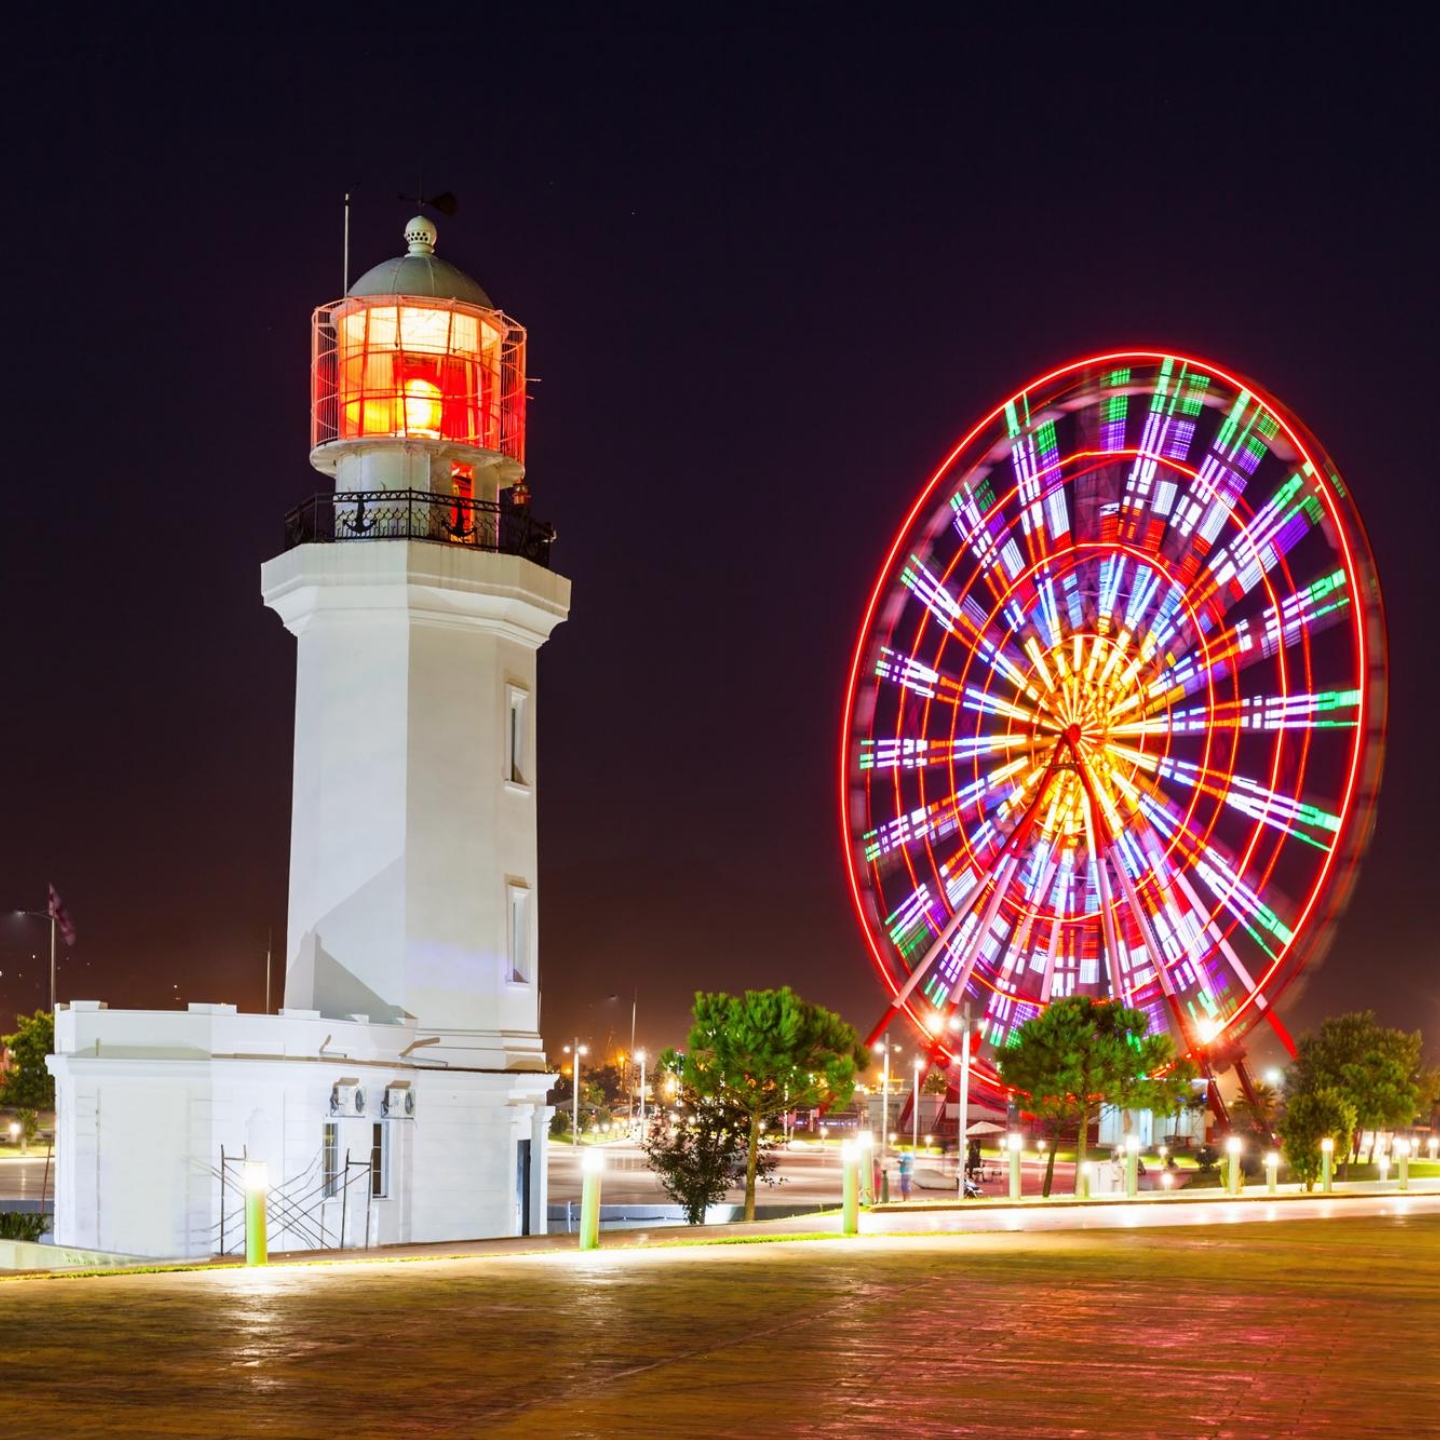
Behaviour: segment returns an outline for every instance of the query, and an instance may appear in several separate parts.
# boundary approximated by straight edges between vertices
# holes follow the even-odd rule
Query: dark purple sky
[[[1309,423],[1341,466],[1371,530],[1391,619],[1392,727],[1377,839],[1334,949],[1289,1016],[1295,1026],[1362,1004],[1440,1038],[1440,975],[1434,938],[1437,505],[1434,450],[1437,306],[1433,48],[1413,30],[1195,6],[1176,13],[1076,6],[1073,22],[1009,21],[1014,7],[958,8],[952,27],[821,27],[769,17],[647,21],[601,6],[522,23],[515,8],[339,10],[328,29],[198,29],[174,12],[131,7],[98,25],[91,6],[10,21],[5,91],[8,482],[0,549],[7,684],[0,907],[40,908],[53,877],[81,929],[59,992],[134,1006],[213,998],[260,1006],[267,927],[285,933],[294,644],[258,598],[258,566],[280,547],[283,512],[322,484],[306,460],[308,315],[340,292],[341,193],[354,191],[353,270],[394,254],[417,180],[462,197],[440,247],[529,328],[535,387],[528,457],[536,511],[559,527],[555,563],[574,580],[574,614],[541,654],[541,957],[546,1040],[628,1038],[632,993],[651,1047],[680,1039],[693,990],[791,984],[868,1030],[882,1001],[844,892],[834,779],[846,666],[870,583],[913,494],[962,430],[1036,373],[1090,349],[1140,343],[1188,349],[1253,375]],[[43,1003],[43,925],[0,918],[0,1016]]]

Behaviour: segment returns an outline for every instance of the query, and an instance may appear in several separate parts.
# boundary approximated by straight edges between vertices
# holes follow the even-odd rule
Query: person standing
[[[898,1170],[901,1202],[906,1202],[910,1199],[914,1160],[913,1153],[906,1151],[900,1154],[898,1161]]]

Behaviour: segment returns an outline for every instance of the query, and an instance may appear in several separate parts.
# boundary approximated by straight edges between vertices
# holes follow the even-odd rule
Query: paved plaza
[[[1141,1230],[882,1237],[754,1244],[611,1247],[586,1257],[564,1248],[409,1261],[357,1262],[81,1278],[19,1278],[0,1284],[0,1322],[9,1341],[0,1423],[14,1437],[536,1437],[935,1437],[1293,1437],[1416,1436],[1440,1433],[1440,1393],[1432,1347],[1440,1328],[1440,1217],[1416,1214]]]

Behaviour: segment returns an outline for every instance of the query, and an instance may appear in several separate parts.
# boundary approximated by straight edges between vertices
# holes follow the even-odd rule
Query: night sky
[[[341,292],[341,194],[353,191],[352,275],[397,252],[418,184],[460,196],[438,247],[529,329],[533,385],[528,461],[535,513],[558,526],[554,565],[574,581],[573,614],[540,654],[541,1026],[552,1052],[572,1036],[627,1044],[635,994],[642,1044],[678,1042],[694,990],[789,984],[868,1030],[883,1001],[845,892],[835,776],[846,668],[873,576],[917,490],[963,430],[1031,377],[1086,351],[1133,345],[1185,348],[1257,378],[1313,428],[1345,474],[1371,532],[1389,613],[1392,723],[1376,840],[1329,958],[1287,1010],[1292,1029],[1360,1005],[1440,1041],[1435,905],[1437,504],[1435,475],[1436,183],[1433,46],[1410,28],[1245,7],[1122,10],[1083,4],[1065,21],[959,6],[953,25],[826,23],[846,10],[527,7],[337,9],[326,28],[197,29],[193,9],[52,10],[9,23],[5,111],[7,481],[0,555],[6,673],[0,907],[41,909],[53,878],[80,931],[61,968],[60,995],[155,1007],[206,998],[262,1006],[267,930],[275,930],[278,1004],[286,906],[295,644],[259,599],[259,565],[281,547],[284,511],[325,483],[307,464],[309,315]],[[0,918],[0,1016],[45,1003],[45,925]]]

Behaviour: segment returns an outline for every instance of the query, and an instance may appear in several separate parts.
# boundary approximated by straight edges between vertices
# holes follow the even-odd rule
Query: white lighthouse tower
[[[548,568],[551,531],[530,519],[524,486],[525,331],[495,308],[475,281],[436,257],[434,224],[419,217],[407,227],[408,254],[373,269],[313,318],[312,464],[335,484],[289,517],[287,551],[263,568],[263,596],[298,640],[298,658],[286,1006],[326,1016],[418,1025],[433,1048],[428,1060],[501,1071],[540,1058],[536,953],[536,652],[568,609],[570,584]]]
[[[272,1191],[271,1248],[286,1249],[503,1235],[543,1230],[550,1084],[538,1023],[536,655],[568,610],[570,583],[548,567],[553,531],[531,518],[524,480],[525,334],[469,276],[435,256],[436,226],[419,216],[405,228],[406,254],[375,267],[312,317],[311,464],[334,483],[287,516],[285,551],[262,566],[262,596],[298,641],[286,997],[278,1016],[243,1015],[227,1002],[192,1004],[186,1012],[121,1012],[78,1000],[57,1015],[57,1237],[63,1244],[145,1255],[194,1255],[235,1248],[240,1160],[265,1163]]]

